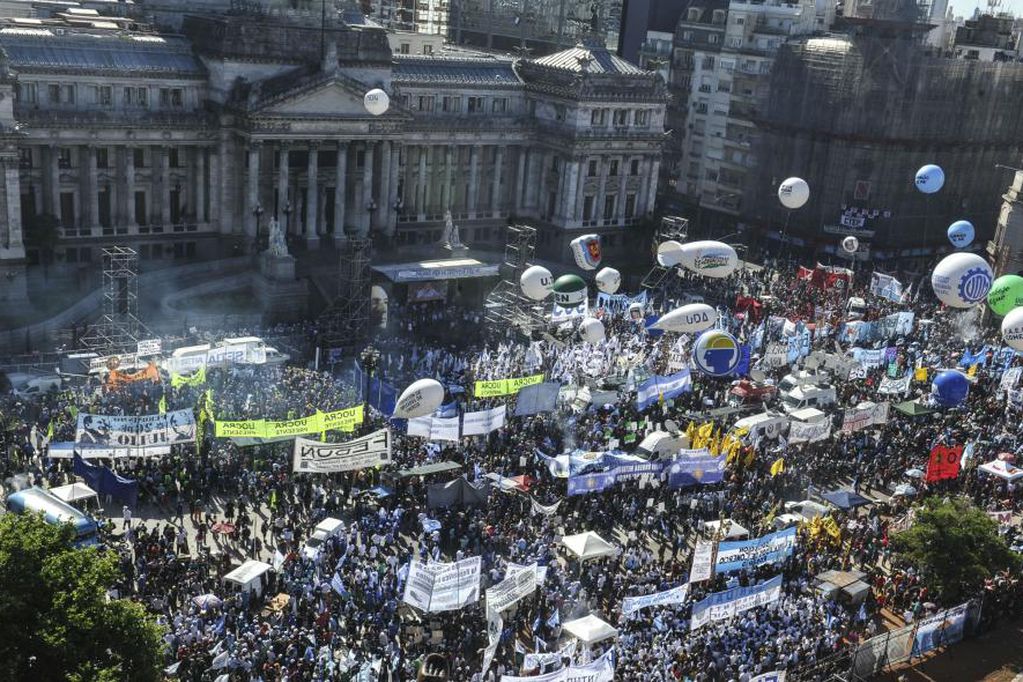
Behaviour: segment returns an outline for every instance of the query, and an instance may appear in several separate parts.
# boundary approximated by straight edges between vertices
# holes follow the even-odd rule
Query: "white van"
[[[781,393],[788,392],[799,386],[811,384],[827,383],[827,374],[820,373],[815,371],[802,369],[796,369],[784,376],[778,384],[778,388]]]
[[[222,580],[229,587],[238,592],[248,592],[257,597],[262,596],[269,583],[269,574],[272,569],[272,565],[256,560],[248,560],[225,575]]]
[[[682,449],[690,448],[689,438],[683,433],[671,433],[664,431],[654,431],[645,437],[638,447],[638,454],[651,460],[672,458]]]
[[[753,439],[764,438],[774,439],[779,437],[788,425],[789,419],[787,415],[773,412],[765,412],[738,420],[733,426],[733,430],[746,428]]]
[[[47,393],[60,391],[62,386],[62,380],[60,376],[55,375],[30,378],[20,381],[17,379],[18,375],[9,375],[14,393],[20,398],[27,399],[41,396]]]
[[[329,538],[342,534],[346,527],[343,521],[333,518],[328,517],[317,524],[309,538],[307,540],[302,550],[302,555],[308,559],[315,560],[321,551],[324,544]]]
[[[790,418],[794,421],[799,421],[805,423],[814,423],[822,421],[827,418],[826,414],[820,410],[815,408],[803,408],[805,409],[796,410],[789,413]]]
[[[790,415],[794,412],[808,408],[819,408],[823,406],[834,404],[837,400],[837,393],[833,386],[825,384],[819,385],[802,385],[782,394],[782,409]]]

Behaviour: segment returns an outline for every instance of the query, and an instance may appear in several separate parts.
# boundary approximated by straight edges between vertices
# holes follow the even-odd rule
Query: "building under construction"
[[[835,251],[844,234],[860,237],[862,258],[882,262],[898,259],[902,268],[912,267],[906,260],[931,257],[938,249],[949,248],[945,228],[956,219],[968,219],[976,226],[978,246],[993,235],[1009,173],[996,165],[1018,166],[1023,153],[1023,63],[984,63],[941,56],[923,43],[929,26],[918,21],[919,8],[911,3],[890,0],[861,6],[845,19],[846,34],[803,38],[789,42],[779,51],[772,73],[769,94],[756,121],[761,132],[756,150],[757,172],[752,175],[746,220],[767,238],[784,240],[824,258]],[[804,178],[812,190],[809,203],[790,214],[778,203],[777,184],[791,175]],[[945,170],[946,184],[937,194],[926,195],[914,189],[915,170],[932,162]]]

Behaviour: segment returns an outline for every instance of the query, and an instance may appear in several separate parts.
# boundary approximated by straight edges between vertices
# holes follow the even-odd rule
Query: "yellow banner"
[[[533,385],[539,384],[543,382],[543,373],[525,377],[512,378],[508,379],[508,394],[516,394],[523,388]]]
[[[252,438],[259,438],[264,437],[265,431],[265,420],[229,421],[218,421],[215,422],[215,434],[217,438],[245,437]]]
[[[322,421],[322,431],[334,430],[347,432],[351,432],[355,431],[356,426],[363,423],[365,409],[363,405],[352,407],[332,412],[320,413]]]
[[[523,388],[543,382],[543,373],[529,376],[486,381],[475,381],[474,396],[478,398],[493,397],[497,397],[507,395],[515,395]]]
[[[267,421],[265,427],[265,438],[272,438],[292,436],[299,436],[322,432],[322,413],[318,413],[307,417],[297,419],[278,421]]]

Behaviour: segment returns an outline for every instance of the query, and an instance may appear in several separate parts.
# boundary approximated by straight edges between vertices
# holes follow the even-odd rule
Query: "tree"
[[[33,514],[18,515],[8,514],[0,517],[0,679],[63,680],[70,682],[102,682],[116,680],[144,682],[159,680],[163,631],[140,605],[123,599],[107,600],[107,591],[119,576],[115,554],[92,549],[77,549],[70,546],[75,533],[70,526],[52,526]]]
[[[984,581],[995,573],[1009,568],[1018,570],[1021,564],[1021,557],[1011,551],[1003,538],[999,536],[997,523],[975,506],[965,497],[944,501],[933,498],[917,509],[914,524],[907,530],[896,535],[893,540],[893,549],[897,555],[918,569],[925,584],[929,586],[943,604],[952,605],[977,594],[983,586]]]

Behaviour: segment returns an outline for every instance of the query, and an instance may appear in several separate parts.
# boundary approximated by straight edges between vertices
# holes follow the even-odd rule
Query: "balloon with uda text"
[[[530,299],[539,301],[544,299],[552,293],[554,284],[554,279],[552,274],[547,268],[537,265],[533,265],[525,270],[520,277],[520,286],[524,294]]]
[[[675,333],[697,333],[713,327],[717,319],[717,312],[711,305],[700,303],[695,303],[682,306],[665,314],[652,324],[649,328]]]
[[[416,381],[410,385],[402,392],[397,401],[393,417],[409,419],[430,415],[442,404],[445,393],[443,385],[435,379],[425,378]]]
[[[993,273],[989,264],[981,257],[973,253],[957,252],[946,257],[932,270],[931,283],[935,294],[940,301],[953,308],[968,308],[984,300],[992,285]]]

